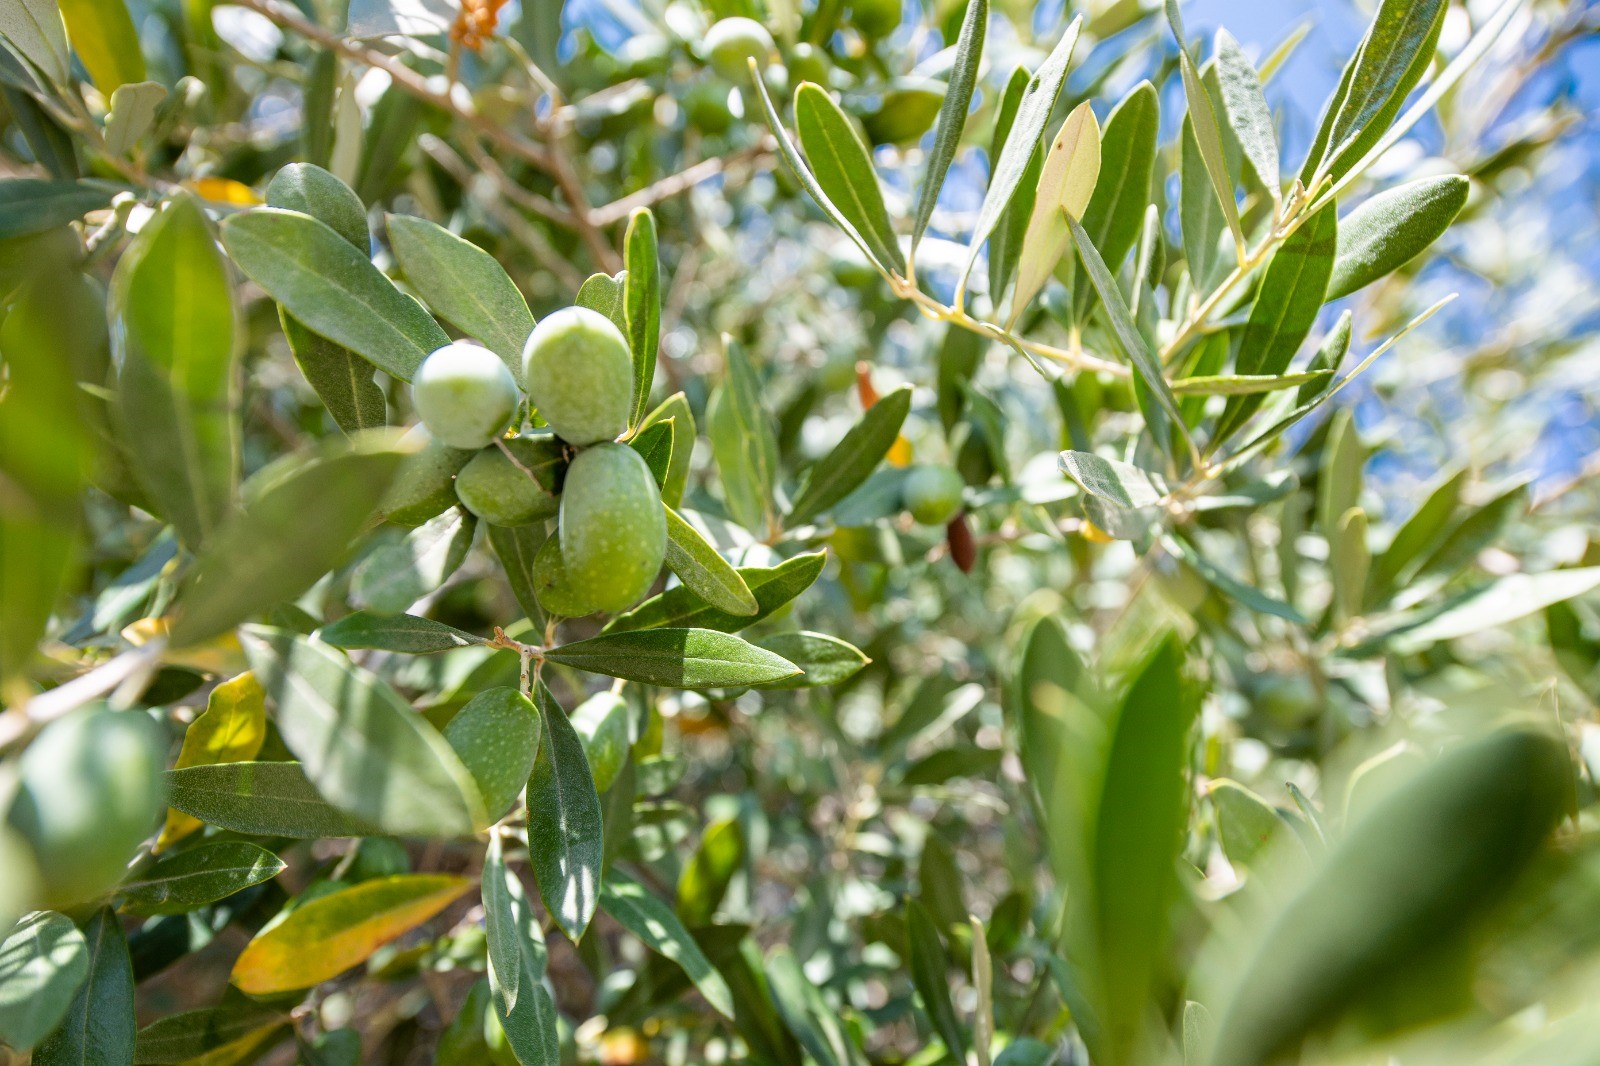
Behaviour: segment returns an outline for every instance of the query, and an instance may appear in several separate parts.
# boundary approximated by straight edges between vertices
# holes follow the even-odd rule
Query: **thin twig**
[[[591,220],[598,226],[607,226],[623,220],[635,209],[649,206],[678,195],[738,165],[746,162],[759,166],[772,161],[772,156],[764,144],[743,149],[725,156],[703,160],[682,171],[664,178],[645,188],[594,209],[591,213]]]

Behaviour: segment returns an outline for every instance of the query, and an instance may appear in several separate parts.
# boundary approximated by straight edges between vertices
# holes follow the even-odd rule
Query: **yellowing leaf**
[[[204,200],[214,203],[244,206],[260,206],[264,201],[251,188],[233,179],[209,177],[192,180],[187,186]]]
[[[913,458],[912,446],[907,438],[903,436],[898,436],[888,452],[886,457],[891,466],[904,468],[912,464]]]
[[[1047,280],[1066,250],[1070,233],[1063,214],[1080,220],[1097,183],[1101,159],[1101,130],[1087,100],[1067,116],[1056,136],[1041,172],[1030,220],[1024,235],[1010,317],[1013,323]]]
[[[245,666],[242,649],[235,635],[229,632],[197,645],[176,649],[168,648],[163,650],[161,657],[163,663],[191,668],[207,674],[234,674]],[[171,629],[167,619],[149,617],[131,623],[121,631],[121,636],[135,646],[141,646],[159,637],[166,638]]]
[[[217,686],[210,695],[206,709],[188,727],[174,768],[251,761],[259,752],[266,735],[264,691],[252,672],[247,672]],[[154,849],[159,851],[192,832],[202,824],[199,820],[169,808],[166,823]]]
[[[255,937],[236,961],[230,981],[247,994],[260,996],[312,987],[362,963],[379,948],[438,914],[473,886],[469,879],[444,875],[398,875],[364,882],[305,903]]]

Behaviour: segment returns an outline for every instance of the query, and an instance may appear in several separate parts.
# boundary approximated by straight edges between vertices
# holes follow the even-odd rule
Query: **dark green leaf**
[[[661,296],[659,257],[654,216],[648,209],[638,208],[630,216],[624,243],[627,272],[624,295],[628,337],[634,363],[634,395],[629,425],[638,425],[644,415],[653,383],[660,338]]]
[[[504,863],[502,839],[498,832],[492,832],[481,873],[481,893],[484,912],[490,980],[499,998],[499,1007],[504,1014],[514,1010],[518,999],[520,978],[523,968],[520,929],[508,882],[510,876]]]
[[[1022,240],[1031,215],[1036,188],[1043,163],[1043,152],[1036,138],[1033,153],[1027,160],[1013,196],[997,218],[990,237],[987,256],[990,305],[998,304],[1013,273],[1020,254]],[[1031,79],[1027,68],[1019,66],[1012,73],[1001,98],[989,150],[989,159],[998,159],[1005,145],[1022,99]],[[953,327],[951,332],[976,337],[965,330]]]
[[[1066,79],[1067,69],[1082,26],[1082,16],[1077,16],[1067,27],[1047,58],[1030,80],[1018,101],[1015,114],[1003,148],[993,165],[990,181],[969,242],[967,257],[958,282],[958,293],[964,291],[967,278],[980,252],[1012,198],[1039,149],[1039,142]]]
[[[741,824],[735,817],[714,822],[707,826],[692,857],[684,867],[677,884],[677,914],[688,927],[698,927],[710,924],[734,876],[743,866],[746,856],[744,835]]]
[[[121,326],[112,333],[120,358],[118,410],[122,433],[141,485],[191,549],[199,547],[219,528],[233,509],[239,462],[235,409],[238,402],[234,306],[227,271],[199,202],[181,193],[144,227],[118,264],[112,284],[111,310]]]
[[[241,997],[223,1005],[175,1014],[153,1023],[138,1031],[134,1061],[139,1066],[160,1066],[190,1062],[210,1052],[257,1034],[263,1035],[289,1023],[291,1017],[277,1008],[262,1005]]]
[[[287,747],[301,758],[305,773],[324,797],[357,817],[399,835],[448,836],[469,833],[485,823],[474,781],[444,739],[387,685],[324,645],[282,630],[250,626],[240,637],[252,669],[276,707],[274,718]]]
[[[1143,80],[1110,111],[1101,133],[1100,172],[1106,179],[1097,182],[1080,222],[1107,265],[1119,268],[1139,237],[1142,221],[1151,194],[1159,124],[1159,98],[1154,86]],[[1074,278],[1075,308],[1079,318],[1088,311],[1092,289],[1088,276]]]
[[[791,950],[785,945],[773,949],[765,960],[765,971],[773,1001],[783,1022],[805,1050],[821,1066],[865,1066],[867,1060],[852,1039],[843,1022],[824,1000],[819,990],[805,975]]]
[[[393,615],[359,611],[318,629],[317,637],[334,647],[376,649],[414,654],[427,654],[489,643],[486,639],[433,620],[407,614]]]
[[[658,487],[664,488],[665,482],[671,471],[675,439],[674,420],[670,417],[662,421],[653,423],[641,429],[627,441],[645,460]]]
[[[347,433],[385,426],[387,419],[387,404],[382,388],[375,382],[373,365],[352,351],[315,333],[280,306],[280,324],[295,361],[340,428]]]
[[[32,1061],[36,1066],[130,1066],[134,1061],[136,1031],[134,974],[127,943],[120,921],[114,912],[105,907],[94,914],[82,929],[87,948],[88,977],[78,990],[60,1026],[34,1050]]]
[[[322,221],[364,255],[368,253],[371,242],[365,207],[358,196],[340,179],[322,167],[307,163],[291,163],[280,169],[269,184],[266,193],[266,202],[269,207],[305,214]]]
[[[360,251],[323,222],[301,213],[267,208],[232,215],[222,226],[223,245],[240,269],[311,330],[356,353],[394,377],[407,382],[430,352],[449,343],[449,337],[415,300],[401,293]]]
[[[264,469],[250,484],[246,506],[220,530],[201,554],[180,595],[181,612],[170,630],[173,645],[180,647],[201,643],[271,606],[299,596],[346,555],[350,541],[367,522],[406,455],[395,434],[381,432],[356,438],[327,440],[309,455],[296,456]],[[307,515],[316,515],[316,523],[307,523]]]
[[[1466,204],[1471,183],[1460,174],[1422,179],[1378,193],[1368,199],[1338,223],[1338,249],[1327,291],[1327,300],[1341,298],[1395,271],[1420,254],[1447,229]]]
[[[1212,187],[1213,194],[1241,255],[1245,242],[1235,198],[1235,181],[1229,170],[1216,112],[1217,102],[1212,97],[1189,52],[1182,25],[1177,12],[1177,0],[1166,0],[1165,7],[1178,44],[1180,70],[1188,111],[1189,130],[1193,133],[1200,160]]]
[[[199,765],[166,772],[171,807],[209,824],[243,834],[307,839],[366,836],[381,832],[375,825],[347,814],[327,802],[306,777],[298,762],[238,762],[209,765]]]
[[[547,660],[592,672],[643,683],[676,688],[724,688],[763,684],[793,676],[801,672],[793,663],[730,634],[706,629],[674,628],[613,632],[546,651]]]
[[[707,604],[687,588],[674,588],[643,602],[631,611],[615,618],[605,628],[605,633],[667,628],[688,628],[734,632],[760,622],[805,591],[820,575],[827,556],[819,552],[796,556],[772,568],[746,567],[738,571],[759,604],[758,612],[751,616],[732,615]]]
[[[1427,495],[1423,502],[1397,530],[1386,549],[1375,559],[1371,579],[1375,594],[1381,597],[1392,591],[1398,577],[1444,534],[1450,517],[1455,513],[1468,472],[1467,467],[1460,467],[1447,475]]]
[[[826,456],[814,465],[786,520],[787,527],[797,526],[824,512],[851,493],[877,468],[898,438],[911,404],[912,392],[910,386],[902,386],[874,403]]]
[[[675,508],[680,507],[686,490],[696,431],[696,423],[686,397],[681,391],[670,397],[644,418],[640,432],[635,438],[636,442],[653,426],[669,423],[671,427],[670,461],[661,488],[663,502]]]
[[[1330,203],[1304,222],[1278,249],[1267,267],[1240,342],[1235,368],[1240,375],[1282,375],[1313,325],[1325,299],[1337,249],[1337,222],[1335,205]],[[1246,396],[1232,399],[1221,417],[1212,441],[1224,441],[1260,407],[1260,396]]]
[[[760,641],[760,646],[782,657],[801,669],[802,675],[768,684],[764,687],[776,689],[824,686],[840,683],[853,675],[871,661],[857,648],[841,639],[819,633],[801,631],[774,635]]]
[[[938,930],[925,908],[913,898],[906,903],[907,940],[912,981],[936,1032],[950,1053],[958,1058],[965,1058],[967,1042],[966,1036],[958,1020],[950,997],[949,958]]]
[[[868,252],[881,267],[905,275],[905,259],[888,215],[868,147],[853,124],[824,88],[806,81],[797,89],[794,106],[797,132],[813,174],[822,190],[866,242]]]
[[[713,393],[707,409],[708,432],[729,511],[734,519],[751,531],[765,530],[772,520],[772,494],[777,472],[777,445],[771,420],[761,401],[761,392],[755,373],[741,345],[724,337],[728,375]]]
[[[196,846],[160,860],[119,885],[118,890],[125,898],[122,909],[137,914],[179,914],[216,901],[274,877],[285,868],[285,863],[271,852],[247,842],[218,842]]]
[[[914,250],[927,228],[935,208],[949,168],[959,147],[982,61],[989,13],[989,0],[968,0],[959,33],[949,79],[940,108],[933,144],[919,191],[914,217],[911,245]]]
[[[35,178],[9,178],[0,182],[0,240],[43,232],[79,219],[86,213],[107,207],[120,189],[108,183],[92,181],[57,181]]]
[[[537,624],[543,619],[543,613],[537,602],[533,575],[535,558],[547,535],[543,522],[517,527],[503,527],[487,524],[488,539],[502,567],[517,603],[529,620]]]
[[[712,1007],[729,1019],[735,1015],[732,995],[725,980],[711,965],[698,945],[669,906],[651,894],[640,884],[613,867],[605,876],[600,901],[606,912],[651,948],[679,965]]]
[[[601,806],[580,737],[549,690],[541,684],[536,691],[536,701],[542,719],[544,737],[526,791],[530,858],[545,906],[574,944],[582,938],[598,906],[604,854],[604,833]]]
[[[737,616],[748,617],[758,613],[760,605],[739,572],[708,543],[695,528],[671,508],[664,505],[667,523],[666,563],[688,589],[714,608]]]
[[[400,215],[388,215],[387,228],[391,244],[408,283],[438,316],[495,352],[519,381],[522,376],[522,349],[536,322],[519,290],[495,258],[472,243],[424,219]]]

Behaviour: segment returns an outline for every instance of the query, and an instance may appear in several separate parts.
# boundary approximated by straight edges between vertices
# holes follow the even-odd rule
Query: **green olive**
[[[916,141],[931,127],[941,108],[945,93],[945,86],[936,80],[918,77],[896,78],[883,93],[880,104],[874,112],[863,116],[863,126],[872,144],[905,144]]]
[[[456,475],[474,457],[475,451],[450,447],[430,434],[425,426],[419,425],[409,430],[402,439],[402,445],[421,445],[400,466],[379,508],[385,520],[407,526],[417,526],[438,515],[458,501],[453,484]]]
[[[532,770],[541,732],[538,714],[529,698],[513,688],[494,688],[476,695],[446,724],[442,734],[477,783],[490,822],[496,821],[508,811],[525,785]]]
[[[1303,673],[1270,673],[1261,678],[1252,695],[1252,701],[1257,711],[1274,723],[1285,728],[1296,728],[1308,724],[1318,716],[1324,707],[1324,701],[1311,678]]]
[[[539,604],[548,614],[564,617],[583,617],[596,612],[598,608],[574,587],[568,576],[562,556],[558,536],[550,536],[536,553],[533,571],[534,594]]]
[[[48,725],[26,749],[18,762],[18,788],[9,816],[10,824],[33,848],[48,905],[57,909],[97,898],[119,881],[130,858],[154,828],[166,805],[162,777],[166,745],[159,726],[141,711],[80,710]]]
[[[902,6],[900,0],[851,0],[849,7],[849,20],[868,40],[877,40],[890,34],[900,25],[902,18]]]
[[[964,486],[961,476],[949,466],[921,465],[912,469],[907,476],[902,489],[902,498],[907,509],[915,520],[924,525],[943,526],[961,511]]]
[[[514,377],[499,358],[487,348],[469,342],[458,341],[438,349],[425,359],[412,380],[413,397],[417,412],[434,437],[455,448],[476,449],[490,444],[508,428],[520,398]]]
[[[621,769],[630,748],[628,703],[619,695],[607,689],[592,696],[573,710],[570,719],[581,739],[597,792],[607,791]]]
[[[561,500],[559,530],[561,554],[569,580],[600,611],[619,611],[631,605],[649,589],[664,562],[667,526],[658,487],[643,457],[626,445],[604,444],[582,451],[570,465]]]
[[[703,133],[714,136],[724,134],[734,125],[736,117],[729,103],[730,91],[725,84],[718,82],[697,82],[691,86],[682,99],[682,104],[688,123]]]
[[[492,525],[509,526],[526,525],[557,514],[563,449],[548,433],[508,439],[478,452],[461,470],[455,481],[456,497],[471,513]]]
[[[795,45],[789,54],[787,65],[791,77],[796,83],[808,81],[825,87],[830,83],[831,65],[825,51],[808,42],[800,42]]]
[[[703,45],[704,53],[714,70],[727,79],[743,84],[749,80],[748,59],[754,59],[761,70],[771,63],[775,48],[773,38],[761,23],[747,17],[729,17],[717,21],[707,33]]]
[[[583,307],[567,307],[541,320],[529,336],[522,354],[525,387],[539,413],[560,438],[580,446],[614,439],[626,430],[632,402],[633,366],[628,342],[610,318]]]

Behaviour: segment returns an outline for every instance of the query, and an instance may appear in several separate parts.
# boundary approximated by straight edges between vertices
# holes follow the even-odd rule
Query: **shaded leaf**
[[[136,1029],[134,972],[121,922],[109,908],[101,908],[84,925],[88,972],[59,1027],[34,1050],[32,1061],[36,1066],[130,1066],[134,1062]]]
[[[427,618],[404,614],[396,615],[357,611],[317,630],[318,638],[335,647],[377,649],[415,654],[427,654],[489,643],[486,639]]]
[[[763,687],[775,689],[823,686],[840,683],[856,673],[870,661],[859,649],[845,641],[825,634],[802,631],[775,635],[759,641],[761,647],[778,655],[801,669],[801,675],[771,683]]]
[[[253,674],[247,672],[213,687],[204,711],[191,722],[185,732],[181,748],[174,765],[175,769],[252,760],[259,753],[266,736],[265,694]],[[158,851],[201,826],[199,820],[175,810],[168,810],[166,823],[154,849]]]
[[[392,248],[409,284],[438,316],[495,352],[519,381],[522,377],[522,350],[536,323],[522,295],[498,261],[476,245],[424,219],[401,215],[388,215],[387,228]]]
[[[508,1013],[515,1008],[519,993],[519,983],[523,968],[520,930],[508,883],[510,876],[504,862],[501,833],[491,832],[480,879],[491,984],[499,997],[501,1010]]]
[[[898,438],[911,404],[913,390],[908,386],[902,386],[875,402],[825,457],[814,465],[786,519],[787,527],[797,526],[824,512],[851,493],[878,467]]]
[[[761,402],[761,390],[744,349],[730,338],[723,337],[728,375],[713,393],[707,408],[707,429],[727,505],[733,518],[749,530],[763,530],[770,523],[773,509],[772,494],[777,472],[777,445],[770,417]]]
[[[948,974],[950,962],[938,930],[928,912],[916,899],[906,902],[906,932],[912,981],[937,1034],[951,1053],[959,1058],[965,1056],[967,1044],[966,1035],[958,1022],[950,995]]]
[[[542,683],[536,690],[536,702],[543,724],[544,741],[540,746],[526,793],[530,858],[542,897],[552,917],[574,943],[582,938],[598,906],[604,854],[604,828],[600,803],[580,738],[549,690]]]
[[[732,994],[725,980],[712,966],[696,942],[669,906],[649,893],[641,884],[612,867],[606,874],[599,901],[606,912],[652,949],[679,965],[712,1007],[729,1019],[735,1015]]]
[[[121,909],[136,914],[182,914],[273,878],[286,867],[285,863],[270,851],[246,842],[225,841],[203,844],[160,860],[119,885],[117,891],[125,898]]]
[[[1264,96],[1260,78],[1235,39],[1224,29],[1217,32],[1215,43],[1216,63],[1222,106],[1245,158],[1251,164],[1260,180],[1275,200],[1279,197],[1281,180],[1279,171],[1278,146],[1271,113]]]
[[[238,997],[225,1005],[174,1014],[153,1023],[138,1031],[134,1061],[138,1066],[187,1063],[217,1049],[237,1045],[247,1045],[253,1037],[258,1041],[291,1021],[289,1015],[278,1009]]]
[[[53,1031],[67,1015],[78,990],[90,974],[90,952],[85,938],[67,916],[51,911],[37,911],[20,920],[0,944],[0,1042],[20,1052],[28,1051]]]
[[[738,571],[705,540],[696,529],[671,508],[664,505],[667,522],[667,536],[666,563],[687,588],[713,607],[737,616],[753,616],[759,611],[759,604]]]
[[[176,769],[166,774],[170,803],[176,810],[208,824],[241,833],[297,839],[368,836],[381,832],[375,825],[352,816],[328,803],[308,780],[299,762],[231,762]]]
[[[758,612],[750,616],[733,615],[707,604],[690,590],[682,587],[669,590],[642,603],[630,611],[613,619],[604,629],[605,633],[668,628],[688,628],[734,632],[762,621],[804,592],[820,575],[826,559],[825,553],[818,552],[799,555],[771,568],[755,567],[740,568],[738,572],[757,600]]]

